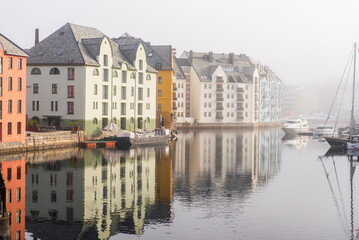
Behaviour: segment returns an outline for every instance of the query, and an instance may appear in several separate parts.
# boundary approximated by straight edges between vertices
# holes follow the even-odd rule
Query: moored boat
[[[307,122],[306,119],[288,119],[282,127],[282,129],[286,134],[293,135],[301,134],[310,132],[310,130]]]

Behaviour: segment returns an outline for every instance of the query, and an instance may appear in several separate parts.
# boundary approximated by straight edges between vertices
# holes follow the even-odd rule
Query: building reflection
[[[5,201],[2,201],[2,217],[7,218],[10,229],[9,239],[25,239],[25,185],[26,181],[25,176],[25,159],[23,158],[1,162],[1,172],[5,186],[4,190],[5,194]],[[7,225],[5,221],[4,220],[4,224]]]
[[[241,194],[249,191],[259,185],[264,184],[278,173],[280,166],[280,129],[249,130],[203,131],[195,131],[180,133],[174,147],[174,151],[173,172],[176,192],[180,195],[195,196],[198,189],[207,189],[205,193],[201,194],[197,194],[197,196],[206,196],[222,192],[223,195]]]
[[[26,192],[26,215],[26,231],[35,239],[72,239],[76,238],[83,239],[105,239],[118,234],[142,234],[146,225],[155,222],[166,222],[171,221],[172,185],[172,150],[170,146],[165,147],[132,149],[128,151],[120,151],[100,149],[77,150],[66,156],[69,158],[57,161],[55,157],[51,161],[48,156],[40,158],[40,162],[33,159],[26,162]],[[25,201],[21,217],[22,229],[18,230],[24,237],[25,227]],[[23,159],[23,169],[25,169],[25,159]],[[22,181],[25,188],[25,176]],[[16,212],[15,208],[9,208]],[[19,185],[14,186],[15,190]]]

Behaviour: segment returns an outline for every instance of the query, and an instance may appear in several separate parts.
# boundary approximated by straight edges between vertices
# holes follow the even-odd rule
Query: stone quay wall
[[[178,124],[176,125],[177,129],[214,129],[212,128],[218,129],[237,128],[256,128],[256,127],[260,128],[273,127],[277,127],[281,126],[281,122],[274,122],[268,123],[270,122],[266,123],[206,123],[200,124],[202,123],[188,124],[184,123],[182,124]]]
[[[57,131],[55,132],[46,132],[44,133],[28,132],[25,141],[20,142],[16,142],[0,143],[0,154],[37,150],[54,149],[74,146],[78,146],[81,141],[83,141],[84,135],[82,131],[77,132],[65,131]]]

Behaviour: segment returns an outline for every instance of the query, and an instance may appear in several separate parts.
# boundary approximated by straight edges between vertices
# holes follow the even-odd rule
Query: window
[[[50,73],[50,75],[59,75],[60,73],[59,69],[55,67],[53,68],[51,68]]]
[[[18,78],[18,89],[16,90],[21,91],[22,89],[22,78]]]
[[[31,75],[41,75],[41,70],[40,69],[35,67],[35,69],[34,67],[31,71]]]
[[[150,103],[146,103],[146,109],[149,110],[150,110]]]
[[[8,135],[11,135],[12,133],[12,124],[10,121],[8,124]]]
[[[106,83],[109,79],[109,70],[107,69],[103,69],[103,73],[104,73],[103,77],[103,81],[106,81]]]
[[[131,96],[134,96],[134,87],[131,87]]]
[[[127,81],[127,71],[122,71],[122,83],[126,83]]]
[[[8,113],[12,113],[12,100],[8,100]]]
[[[16,201],[20,202],[21,198],[21,188],[17,188],[16,191]]]
[[[162,90],[160,88],[158,91],[158,96],[162,96]]]
[[[146,80],[151,80],[151,76],[149,74],[146,76]]]
[[[114,70],[113,73],[113,77],[118,77],[118,75],[117,71]]]
[[[138,115],[142,115],[143,113],[143,104],[142,103],[138,103]]]
[[[158,104],[158,111],[161,111],[161,104]]]
[[[113,95],[116,96],[117,92],[117,86],[113,86]]]
[[[0,119],[2,119],[2,101],[0,99]]]
[[[12,169],[11,168],[7,168],[7,180],[10,181],[12,177]]]
[[[51,101],[51,111],[58,111],[58,101]]]
[[[108,55],[104,55],[103,58],[103,64],[104,66],[108,66]]]
[[[0,57],[0,73],[3,73],[3,59],[4,58]]]
[[[143,100],[143,88],[138,88],[138,100]]]
[[[67,189],[66,195],[66,199],[68,202],[72,202],[73,200],[73,191],[74,190],[70,189],[68,191]]]
[[[68,68],[68,80],[74,80],[75,78],[75,69],[73,68]]]
[[[12,57],[8,57],[8,68],[11,69],[12,69]]]
[[[32,202],[37,202],[38,200],[38,191],[37,190],[33,190],[32,193]]]
[[[126,113],[126,103],[121,103],[121,115],[125,115]]]
[[[52,84],[52,94],[57,94],[58,93],[58,89],[57,84]]]
[[[17,102],[17,113],[21,113],[22,103],[21,99],[20,101],[19,99]]]
[[[98,124],[98,122],[97,118],[94,118],[93,120],[93,124],[96,125]]]
[[[11,91],[12,91],[12,77],[9,77],[8,80],[8,90]]]
[[[124,100],[126,99],[126,87],[121,87],[121,99]]]
[[[131,110],[134,109],[134,103],[130,103],[130,108]]]
[[[139,60],[139,70],[143,70],[143,60]]]
[[[0,96],[4,95],[3,94],[3,84],[2,77],[0,77]]]
[[[102,103],[102,114],[103,116],[107,116],[108,114],[108,103]]]
[[[139,84],[143,84],[143,73],[140,72],[139,75]]]
[[[21,210],[17,210],[16,215],[16,223],[21,223]]]
[[[56,191],[51,191],[51,202],[56,202],[57,200]]]
[[[17,167],[17,179],[21,179],[21,167]]]
[[[73,115],[74,113],[74,102],[67,102],[67,114],[69,115]]]
[[[19,71],[20,70],[22,69],[22,59],[20,58],[18,58],[18,67],[17,65]]]
[[[162,84],[162,77],[158,77],[158,84]]]
[[[93,75],[96,76],[100,75],[99,74],[99,73],[98,69],[94,69],[93,71]]]
[[[66,182],[67,186],[72,186],[73,184],[73,173],[72,172],[68,172],[67,175],[67,181]]]
[[[74,86],[72,85],[70,86],[68,86],[68,98],[74,98]]]
[[[147,88],[147,97],[150,97],[150,88]]]
[[[103,91],[102,98],[104,99],[108,99],[108,86],[107,85],[103,85]]]
[[[38,83],[34,83],[33,86],[33,94],[38,94],[39,92],[39,84]]]
[[[132,72],[130,77],[131,79],[135,79],[136,77],[135,78],[135,73]]]

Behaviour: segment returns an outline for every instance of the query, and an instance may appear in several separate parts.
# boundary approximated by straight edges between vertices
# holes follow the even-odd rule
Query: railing
[[[237,106],[237,110],[244,110],[244,107],[242,106]]]
[[[218,106],[217,105],[216,110],[223,110],[225,108],[222,106]]]
[[[242,116],[237,116],[237,120],[243,120],[245,118]]]
[[[243,93],[244,91],[244,89],[242,88],[237,88],[237,92],[239,92]]]
[[[222,115],[218,115],[217,114],[216,119],[221,120],[223,120],[223,116]]]
[[[244,101],[244,98],[242,97],[237,97],[237,101]]]
[[[218,101],[224,101],[224,100],[223,96],[217,96],[216,99]]]
[[[217,88],[217,92],[223,92],[225,90],[222,88]]]

